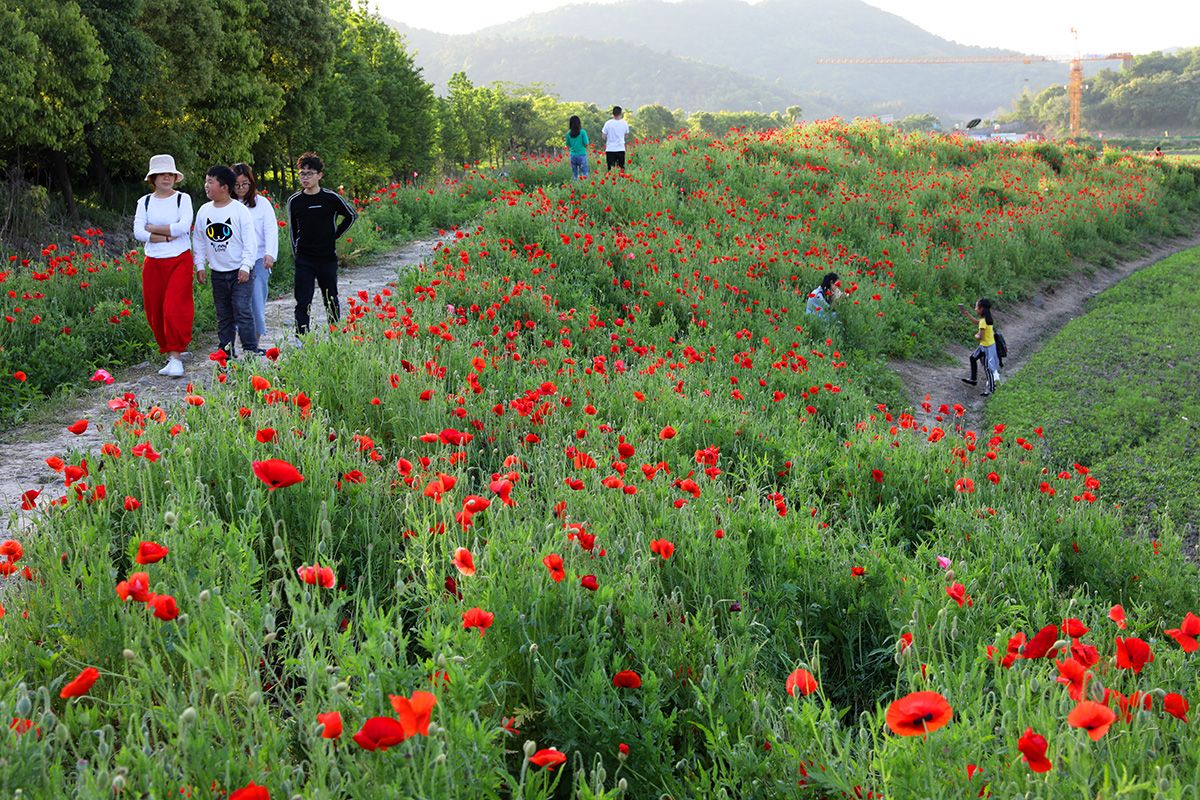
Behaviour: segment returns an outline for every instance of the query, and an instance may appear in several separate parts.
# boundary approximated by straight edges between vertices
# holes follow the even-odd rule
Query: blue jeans
[[[570,163],[572,171],[573,179],[585,178],[589,177],[589,169],[587,155],[576,155],[572,154],[570,157]]]
[[[238,282],[238,270],[226,271],[209,270],[209,280],[211,285],[218,326],[218,347],[224,350],[231,357],[235,356],[234,344],[235,336],[241,341],[243,351],[258,352],[258,338],[254,325],[251,309],[251,298],[253,283],[253,269],[250,280],[245,283]]]
[[[259,338],[266,334],[265,318],[265,306],[268,296],[268,283],[271,272],[264,267],[264,259],[259,258],[256,262],[251,274],[251,281],[253,285],[253,291],[251,297],[251,309]]]

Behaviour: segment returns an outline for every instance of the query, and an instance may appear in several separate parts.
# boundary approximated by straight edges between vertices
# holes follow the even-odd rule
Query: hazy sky
[[[1200,3],[1195,0],[1153,0],[1136,4],[1125,0],[899,0],[866,0],[869,4],[898,15],[935,34],[964,44],[1002,47],[1031,54],[1070,55],[1074,50],[1071,27],[1079,29],[1079,48],[1086,53],[1125,51],[1140,53],[1177,46],[1200,46]],[[513,20],[532,13],[572,4],[566,0],[373,0],[381,14],[415,27],[447,33],[467,33],[492,24]],[[601,32],[580,32],[593,38],[602,38]],[[612,34],[619,35],[619,19]],[[602,3],[614,0],[589,0]]]

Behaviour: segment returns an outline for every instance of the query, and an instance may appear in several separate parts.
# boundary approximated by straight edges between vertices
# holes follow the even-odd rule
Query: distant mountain
[[[813,94],[805,94],[785,85],[742,74],[732,69],[660,52],[649,47],[623,41],[599,41],[571,36],[519,36],[481,35],[447,36],[390,22],[405,37],[425,77],[441,94],[453,72],[464,70],[475,85],[503,81],[522,85],[540,83],[564,100],[593,102],[601,106],[617,104],[632,108],[651,103],[691,110],[781,111],[793,105],[833,114],[833,102]]]
[[[944,57],[1019,55],[1012,51],[964,46],[936,36],[899,17],[856,0],[769,0],[753,5],[735,0],[629,0],[611,5],[575,5],[533,15],[468,36],[444,36],[404,28],[429,79],[440,84],[456,69],[465,69],[475,83],[503,80],[547,83],[565,99],[587,99],[602,105],[622,96],[631,108],[649,101],[694,110],[778,110],[795,102],[804,107],[805,116],[879,114],[936,113],[950,121],[988,114],[1009,104],[1025,87],[1034,91],[1066,81],[1067,65],[1054,63],[873,65],[819,65],[819,57],[939,56]]]

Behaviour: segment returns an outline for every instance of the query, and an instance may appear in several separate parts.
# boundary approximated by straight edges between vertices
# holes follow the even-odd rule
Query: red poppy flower
[[[389,717],[372,717],[364,722],[362,728],[352,736],[353,740],[363,749],[370,751],[380,750],[385,751],[389,748],[404,741],[407,737],[404,727],[399,720]]]
[[[546,768],[548,771],[552,771],[556,766],[563,764],[567,760],[566,755],[553,748],[538,750],[534,755],[530,757],[530,762],[537,766]]]
[[[965,586],[960,583],[954,583],[945,589],[947,595],[957,603],[960,608],[966,603],[971,606],[971,601],[965,592]]]
[[[1018,748],[1029,767],[1034,773],[1043,773],[1052,770],[1052,764],[1045,756],[1048,746],[1047,740],[1039,734],[1035,734],[1031,726],[1018,741]]]
[[[581,577],[581,586],[586,589],[593,591],[598,590],[598,582],[596,576],[593,574],[589,574]]]
[[[269,459],[269,460],[253,462],[253,471],[260,480],[268,485],[270,491],[290,486],[303,481],[304,477],[293,465],[286,461],[279,459]]]
[[[236,790],[229,795],[227,800],[270,800],[269,792],[267,788],[257,785],[252,781],[244,787]]]
[[[884,481],[885,475],[883,471],[878,469],[872,469],[871,473],[873,481],[881,485]]]
[[[865,575],[865,568],[861,566],[852,566],[850,570],[852,577],[861,577]]]
[[[463,629],[478,628],[481,636],[483,636],[486,630],[493,624],[494,618],[494,613],[485,611],[479,607],[475,607],[470,609],[462,614],[463,624]]]
[[[808,670],[802,669],[796,669],[786,679],[785,686],[787,693],[792,696],[799,694],[803,696],[807,696],[815,692],[819,687],[818,683],[813,675]]]
[[[271,384],[269,380],[258,375],[252,375],[250,381],[253,389],[257,392],[261,392],[271,388]]]
[[[613,686],[620,688],[636,689],[641,687],[642,681],[637,672],[632,670],[622,670],[614,675],[612,682]]]
[[[1173,692],[1166,695],[1163,700],[1163,707],[1165,712],[1177,718],[1186,723],[1189,721],[1187,715],[1189,708],[1189,703],[1181,694]]]
[[[1072,700],[1080,701],[1084,698],[1087,684],[1091,676],[1087,667],[1072,658],[1065,661],[1055,661],[1059,674],[1055,681],[1068,686],[1069,696]]]
[[[60,698],[71,698],[80,697],[87,694],[95,683],[99,676],[98,670],[93,667],[87,667],[79,673],[76,678],[64,686],[60,692]]]
[[[665,539],[655,539],[650,542],[650,548],[651,552],[660,556],[664,561],[670,559],[674,552],[675,548],[672,542]]]
[[[129,512],[134,511],[141,507],[141,503],[137,498],[130,496],[125,496],[123,504],[124,510]]]
[[[335,712],[317,713],[317,719],[318,723],[324,726],[321,734],[322,738],[331,739],[336,739],[340,737],[343,731],[343,721],[340,712]]]
[[[677,435],[677,431],[673,427],[668,425],[662,428],[659,435],[660,440],[668,440],[673,438]]]
[[[900,651],[902,654],[908,650],[908,648],[912,646],[913,640],[913,633],[907,632],[900,636]]]
[[[6,558],[11,562],[19,561],[23,556],[23,548],[21,544],[15,540],[9,539],[0,543],[0,555]]]
[[[148,603],[153,609],[153,613],[156,618],[165,621],[170,621],[175,619],[179,616],[179,611],[175,599],[170,595],[155,595],[149,599]]]
[[[1063,621],[1061,628],[1064,633],[1073,639],[1077,639],[1085,635],[1090,630],[1078,618],[1069,618]]]
[[[389,695],[389,699],[407,736],[419,735],[428,736],[428,727],[430,723],[432,710],[437,705],[437,699],[435,695],[429,692],[419,690],[414,692],[410,698],[396,695]]]
[[[920,736],[936,730],[948,723],[952,717],[954,711],[944,696],[935,691],[921,691],[911,693],[891,703],[886,711],[886,724],[893,733],[903,736]]]
[[[36,500],[41,494],[40,490],[31,489],[24,492],[21,496],[21,509],[24,511],[33,511],[36,507]]]
[[[1116,637],[1116,665],[1118,669],[1131,669],[1135,674],[1140,672],[1146,663],[1153,662],[1154,656],[1148,644],[1144,640],[1134,637]]]
[[[154,450],[153,446],[148,442],[143,442],[133,446],[131,451],[134,456],[143,457],[152,463],[156,462],[161,458],[161,454]]]
[[[87,431],[89,422],[84,419],[80,419],[67,427],[67,430],[73,434],[80,435]]]
[[[1067,720],[1070,726],[1085,729],[1092,740],[1098,740],[1105,734],[1116,719],[1116,714],[1105,705],[1091,701],[1082,701],[1069,714]]]
[[[328,566],[315,565],[309,566],[305,565],[297,568],[297,574],[304,583],[327,589],[331,589],[335,587],[336,581],[334,570]]]
[[[1165,634],[1174,638],[1185,652],[1190,653],[1200,649],[1200,643],[1196,637],[1200,637],[1200,618],[1191,612],[1187,612],[1181,624],[1180,628],[1164,630]]]
[[[130,575],[127,580],[117,584],[116,591],[119,597],[124,601],[131,599],[137,602],[147,602],[152,598],[149,589],[149,575],[145,572],[138,572]]]
[[[156,563],[166,557],[170,551],[167,547],[163,546],[152,541],[143,541],[139,545],[137,554],[135,558],[136,562],[140,565],[146,565]]]
[[[1027,659],[1035,659],[1045,657],[1053,657],[1057,654],[1057,650],[1050,650],[1058,636],[1058,625],[1049,625],[1042,628],[1024,647],[1021,652],[1021,657]]]
[[[542,562],[550,572],[550,576],[556,583],[564,580],[565,576],[564,563],[562,558],[559,554],[551,553],[543,558]]]
[[[466,548],[459,547],[455,551],[453,559],[453,563],[459,573],[465,576],[471,576],[476,574],[476,568],[474,564],[472,553]]]
[[[1117,604],[1112,606],[1108,615],[1111,620],[1115,622],[1119,629],[1125,630],[1126,626],[1126,612],[1120,604]]]
[[[259,429],[256,434],[256,440],[260,443],[268,443],[277,441],[277,432],[272,428],[267,428]]]

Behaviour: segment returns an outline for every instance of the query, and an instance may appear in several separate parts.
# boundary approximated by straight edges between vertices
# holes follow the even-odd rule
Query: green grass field
[[[1042,421],[1051,452],[1060,461],[1078,460],[1092,465],[1110,497],[1143,519],[1164,511],[1176,525],[1200,519],[1200,494],[1197,489],[1200,466],[1200,315],[1200,247],[1173,256],[1138,273],[1094,299],[1087,315],[1071,322],[998,393],[989,408],[990,417],[1018,425]]]

